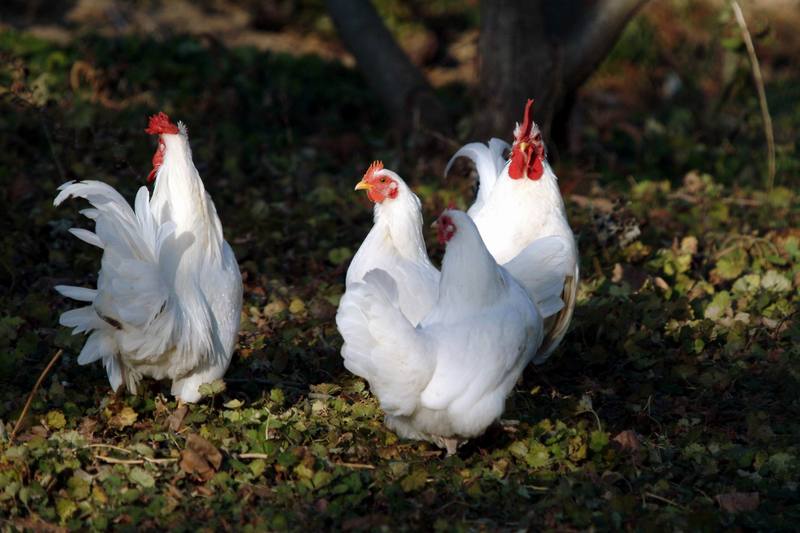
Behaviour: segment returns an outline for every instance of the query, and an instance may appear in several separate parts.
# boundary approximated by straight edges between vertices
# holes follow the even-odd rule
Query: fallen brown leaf
[[[620,445],[622,449],[635,454],[639,452],[641,448],[641,444],[639,439],[634,430],[624,430],[614,437],[613,441]]]
[[[188,449],[190,449],[198,454],[210,463],[214,468],[216,470],[220,468],[222,461],[222,454],[214,445],[204,438],[196,434],[193,433],[188,435],[186,444]]]
[[[188,405],[182,405],[175,409],[167,418],[168,426],[170,430],[174,432],[178,432],[181,428],[185,417],[188,411]]]
[[[88,439],[92,438],[94,431],[98,424],[97,420],[89,417],[82,418],[82,420],[78,428],[78,433],[82,436]]]
[[[181,452],[181,460],[179,464],[180,468],[185,472],[200,478],[204,481],[208,481],[214,474],[214,470],[204,458],[196,452],[187,448]]]
[[[747,511],[753,511],[758,508],[760,501],[759,492],[754,492],[748,493],[734,492],[732,493],[720,494],[716,496],[716,500],[722,509],[730,513],[735,513]]]

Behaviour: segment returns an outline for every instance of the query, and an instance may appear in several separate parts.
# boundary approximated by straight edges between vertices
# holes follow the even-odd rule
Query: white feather
[[[62,285],[58,285],[54,287],[57,292],[66,297],[79,301],[92,302],[97,294],[97,290],[82,287]]]
[[[89,244],[97,247],[101,249],[105,247],[103,243],[96,234],[87,230],[80,228],[70,228],[69,232],[79,239]]]
[[[474,224],[465,213],[448,211],[457,229],[447,246],[443,262],[437,302],[416,328],[400,311],[401,285],[386,271],[374,270],[363,276],[363,280],[349,285],[337,312],[337,326],[345,341],[342,350],[346,368],[367,380],[387,415],[387,424],[403,437],[429,440],[437,444],[448,438],[465,439],[479,435],[502,414],[505,399],[525,366],[531,359],[543,338],[542,317],[522,286],[503,268],[499,267],[486,249]]]
[[[101,359],[115,359],[115,344],[111,335],[102,330],[96,330],[88,338],[78,358],[79,365],[86,365]]]
[[[80,212],[95,222],[95,233],[80,229],[70,230],[77,238],[104,249],[96,290],[67,286],[55,287],[62,295],[82,301],[91,301],[93,305],[65,312],[59,322],[74,329],[74,333],[92,331],[78,359],[80,365],[103,359],[113,390],[124,384],[133,393],[141,376],[173,379],[173,392],[184,401],[193,402],[199,399],[199,386],[222,377],[227,369],[237,338],[242,296],[241,276],[231,249],[223,239],[220,221],[193,163],[184,128],[183,133],[161,136],[166,148],[152,200],[146,187],[139,188],[134,203],[135,210],[109,185],[96,181],[68,182],[61,186],[53,204],[58,205],[69,197],[83,197],[93,206]]]
[[[470,213],[479,211],[485,203],[492,191],[505,162],[503,152],[511,148],[506,142],[496,138],[492,138],[487,146],[481,143],[469,143],[458,150],[447,163],[444,173],[446,177],[457,158],[464,157],[470,159],[475,164],[478,175],[479,182],[477,196],[474,204],[470,209]]]
[[[553,235],[535,240],[525,248],[512,260],[504,265],[511,275],[525,287],[533,299],[543,317],[547,318],[559,312],[565,306],[562,297],[565,278],[573,273],[574,259],[572,255],[572,243],[564,237]]]
[[[422,217],[420,201],[397,174],[384,169],[381,173],[396,181],[398,185],[398,195],[375,205],[374,225],[352,260],[347,272],[346,281],[347,287],[362,281],[366,273],[374,269],[383,269],[397,282],[399,307],[412,324],[416,324],[423,318],[436,302],[438,293],[439,272],[429,260],[422,232]]]
[[[513,261],[533,242],[546,236],[558,236],[570,243],[568,264],[571,280],[566,285],[568,292],[562,295],[563,306],[557,318],[548,322],[548,330],[543,352],[537,356],[537,362],[543,362],[555,349],[566,334],[574,309],[577,297],[579,267],[578,262],[578,251],[574,235],[567,220],[566,211],[555,174],[549,164],[544,160],[544,173],[538,181],[525,178],[514,180],[508,176],[509,163],[505,163],[498,172],[489,192],[483,195],[479,191],[478,196],[468,212],[475,222],[487,247],[498,263],[511,267],[515,274],[535,271],[536,257],[524,254],[512,265]],[[483,167],[488,168],[489,153],[495,154],[494,162],[498,162],[497,156],[509,146],[494,138],[483,153]],[[520,280],[532,296],[536,300],[537,282],[528,275],[523,275]],[[547,304],[545,311],[554,309],[559,304],[551,299]],[[481,174],[481,188],[483,184],[483,174]],[[544,306],[546,302],[538,302]]]
[[[73,309],[62,314],[59,319],[59,323],[64,326],[73,328],[73,334],[78,334],[97,329],[105,328],[107,325],[97,314],[92,306],[87,306],[79,308]]]

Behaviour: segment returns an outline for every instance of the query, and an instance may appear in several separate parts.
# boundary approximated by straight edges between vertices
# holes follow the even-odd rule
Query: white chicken
[[[446,243],[436,304],[416,328],[400,309],[399,284],[385,270],[372,270],[350,286],[341,300],[336,320],[344,341],[342,355],[347,369],[368,381],[386,414],[386,424],[402,437],[430,441],[453,454],[460,443],[481,434],[503,412],[505,399],[544,338],[543,319],[557,313],[563,305],[560,297],[570,254],[570,242],[556,236],[539,240],[529,248],[530,256],[543,262],[538,286],[532,287],[534,298],[503,268],[499,266],[486,248],[473,221],[462,211],[446,210],[438,220],[437,227],[440,242]]]
[[[414,326],[423,318],[436,302],[438,294],[439,272],[429,260],[422,231],[422,221],[421,205],[418,198],[395,172],[384,168],[380,161],[374,161],[354,190],[366,190],[370,200],[374,202],[374,225],[352,260],[346,275],[346,287],[363,280],[368,271],[378,268],[389,273],[396,280],[400,310]]]
[[[95,222],[95,232],[74,228],[70,230],[77,238],[104,250],[96,289],[61,285],[55,288],[63,295],[90,305],[64,312],[59,319],[62,325],[74,328],[73,334],[91,332],[77,360],[82,366],[102,359],[114,392],[123,384],[134,394],[142,376],[172,380],[171,393],[181,401],[194,402],[200,399],[199,386],[221,378],[226,372],[237,340],[242,300],[242,279],[233,251],[224,239],[215,207],[193,163],[186,127],[180,121],[176,126],[163,112],[151,117],[146,132],[160,137],[148,181],[156,178],[152,200],[146,186],[139,189],[133,210],[121,195],[109,185],[96,181],[68,182],[61,186],[53,204],[58,205],[69,197],[83,197],[93,206],[80,212]]]
[[[565,207],[554,172],[546,160],[545,147],[539,128],[532,120],[533,99],[526,104],[523,122],[515,127],[513,146],[498,139],[491,139],[488,146],[478,143],[467,144],[454,154],[444,171],[446,175],[454,160],[462,156],[470,159],[475,163],[479,178],[479,187],[476,200],[468,212],[474,221],[488,249],[498,263],[503,264],[526,288],[530,289],[528,278],[534,275],[536,257],[520,253],[535,240],[552,235],[560,236],[570,243],[570,274],[565,281],[563,298],[565,305],[560,313],[545,323],[546,337],[533,362],[538,365],[545,361],[560,343],[567,331],[575,307],[579,278],[578,251],[574,236],[567,219]],[[508,148],[511,152],[507,162],[502,155]]]

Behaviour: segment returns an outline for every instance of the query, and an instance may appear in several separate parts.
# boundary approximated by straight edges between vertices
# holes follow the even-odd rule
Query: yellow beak
[[[367,183],[367,182],[363,180],[356,184],[356,185],[354,190],[358,191],[359,190],[368,190],[372,188],[372,184]]]

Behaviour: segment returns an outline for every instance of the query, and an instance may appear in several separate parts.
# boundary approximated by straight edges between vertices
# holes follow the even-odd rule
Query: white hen
[[[558,312],[564,303],[560,300],[570,243],[559,237],[544,238],[533,245],[530,253],[545,262],[533,302],[525,290],[504,268],[499,267],[484,245],[473,221],[464,212],[448,210],[440,217],[437,227],[440,241],[447,243],[436,305],[417,327],[400,310],[398,285],[390,275],[381,269],[368,272],[360,283],[354,283],[343,296],[337,315],[337,326],[345,341],[342,350],[345,368],[368,381],[386,414],[386,424],[402,437],[430,441],[452,453],[460,441],[478,436],[503,413],[505,399],[544,338],[543,319]]]
[[[497,262],[504,265],[526,288],[530,289],[528,278],[537,275],[535,267],[536,257],[521,252],[535,240],[552,235],[560,236],[570,243],[570,274],[565,281],[563,298],[565,305],[562,311],[546,323],[547,335],[533,362],[539,364],[545,361],[560,343],[567,331],[575,307],[579,277],[578,249],[566,216],[566,212],[555,174],[545,158],[545,148],[539,128],[531,119],[533,100],[528,100],[522,124],[516,125],[514,145],[510,147],[499,139],[491,139],[488,147],[479,143],[467,144],[455,153],[446,167],[446,174],[456,158],[466,157],[474,161],[479,177],[479,188],[476,200],[468,212],[475,222],[487,247]],[[503,151],[508,148],[512,151],[507,162],[502,157]]]
[[[366,273],[377,268],[387,271],[397,282],[400,309],[409,321],[415,325],[423,318],[436,302],[438,294],[439,272],[429,260],[422,231],[422,213],[419,199],[396,173],[383,167],[382,162],[376,161],[369,168],[355,188],[357,190],[366,190],[370,200],[374,202],[374,225],[352,260],[347,272],[346,286],[362,281]]]
[[[62,313],[60,324],[74,328],[73,333],[92,332],[78,357],[78,364],[85,365],[102,359],[112,388],[116,391],[123,382],[132,394],[143,376],[172,379],[172,394],[182,401],[194,402],[200,399],[199,386],[221,378],[227,370],[237,339],[242,299],[242,283],[239,268],[230,246],[223,239],[222,228],[213,203],[205,189],[192,160],[186,128],[182,123],[173,124],[164,113],[151,117],[146,132],[160,137],[149,179],[156,178],[152,200],[144,185],[137,193],[134,211],[120,194],[109,185],[96,181],[68,182],[61,186],[55,205],[70,197],[83,197],[93,206],[80,212],[95,221],[95,232],[74,228],[70,230],[78,238],[104,250],[96,289],[60,285],[55,288],[63,295],[90,305]]]

